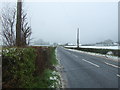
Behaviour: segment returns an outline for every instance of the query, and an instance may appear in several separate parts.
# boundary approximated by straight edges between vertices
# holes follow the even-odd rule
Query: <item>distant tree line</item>
[[[50,43],[45,41],[41,39],[37,39],[39,40],[34,41],[34,45],[50,45]]]

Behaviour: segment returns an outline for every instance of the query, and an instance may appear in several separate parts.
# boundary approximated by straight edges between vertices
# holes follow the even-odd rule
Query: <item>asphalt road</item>
[[[60,63],[63,67],[62,72],[62,76],[66,83],[67,83],[66,88],[118,88],[119,84],[118,83],[118,79],[120,78],[120,74],[118,74],[118,62],[115,62],[104,58],[91,55],[82,53],[69,50],[62,47],[57,47],[57,58],[60,62]]]

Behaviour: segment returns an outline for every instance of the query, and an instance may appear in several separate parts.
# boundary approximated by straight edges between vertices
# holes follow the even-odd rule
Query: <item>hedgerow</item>
[[[57,73],[52,74],[54,73],[52,72],[56,70],[55,69],[54,65],[58,63],[57,62],[55,54],[55,48],[53,47],[34,47],[18,48],[15,47],[11,48],[3,48],[2,53],[2,82],[3,88],[47,88],[56,87],[60,84],[58,82],[59,76]],[[57,79],[53,80],[49,79],[51,78],[55,78],[53,77],[57,77]]]
[[[2,50],[2,71],[3,87],[19,88],[22,87],[31,87],[32,85],[33,78],[33,74],[35,70],[35,59],[36,55],[35,53],[35,49],[31,48],[6,48]]]

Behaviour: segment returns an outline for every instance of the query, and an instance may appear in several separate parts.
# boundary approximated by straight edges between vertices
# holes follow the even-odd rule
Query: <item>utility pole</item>
[[[16,28],[16,46],[19,46],[17,47],[21,46],[21,28],[22,16],[21,18],[22,14],[22,0],[17,0],[17,15]]]
[[[77,48],[79,48],[79,27],[77,30]]]

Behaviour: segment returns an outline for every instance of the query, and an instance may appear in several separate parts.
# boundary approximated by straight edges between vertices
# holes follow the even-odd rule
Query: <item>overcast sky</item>
[[[74,2],[56,2],[58,3],[52,2],[27,2],[23,4],[25,4],[25,8],[27,8],[27,13],[28,13],[31,20],[32,32],[33,32],[32,36],[34,39],[35,40],[40,39],[38,38],[45,40],[43,41],[48,41],[52,43],[54,42],[61,43],[67,43],[67,42],[71,43],[76,44],[76,38],[77,28],[81,29],[80,30],[80,43],[83,44],[94,43],[106,40],[106,39],[110,39],[116,41],[118,40],[118,3],[116,2]]]

